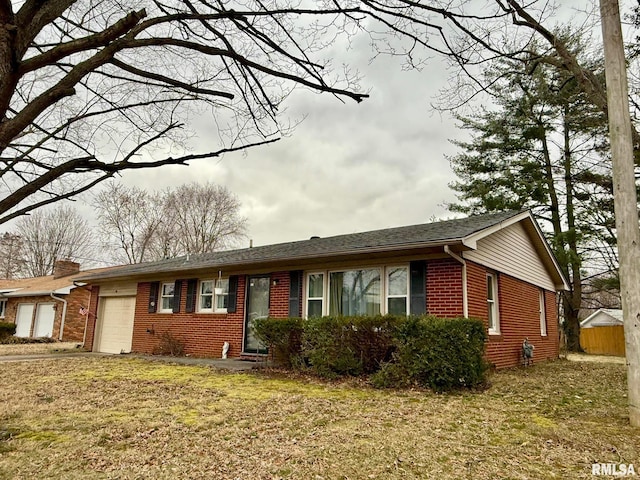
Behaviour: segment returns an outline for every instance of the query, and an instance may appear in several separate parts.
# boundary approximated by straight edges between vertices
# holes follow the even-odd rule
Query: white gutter
[[[451,251],[448,245],[444,245],[444,252],[460,263],[462,264],[462,279],[463,311],[463,316],[468,319],[468,303],[467,280],[467,267],[466,262],[463,258],[456,254]]]
[[[50,294],[51,298],[63,302],[63,307],[62,316],[59,335],[59,340],[62,341],[65,322],[67,309],[67,300],[63,299],[64,298],[57,297],[54,295],[55,291],[51,291]]]

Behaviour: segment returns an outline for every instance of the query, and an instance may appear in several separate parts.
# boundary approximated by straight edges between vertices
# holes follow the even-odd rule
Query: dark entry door
[[[247,289],[247,302],[245,322],[244,344],[243,351],[246,353],[266,353],[266,346],[261,343],[255,336],[252,327],[255,320],[259,318],[266,318],[269,314],[269,295],[270,277],[249,277]]]

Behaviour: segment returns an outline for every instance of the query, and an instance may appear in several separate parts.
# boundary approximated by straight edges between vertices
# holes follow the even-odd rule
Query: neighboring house
[[[610,326],[623,325],[623,313],[621,309],[599,309],[580,322],[581,328],[590,328],[602,326]]]
[[[0,318],[4,321],[16,324],[16,337],[49,337],[65,341],[83,342],[87,315],[80,314],[80,309],[88,307],[92,290],[75,282],[77,277],[106,270],[99,269],[80,272],[80,264],[70,261],[60,260],[55,263],[53,275],[13,280],[0,280]]]
[[[623,311],[619,309],[599,309],[590,315],[581,322],[580,341],[581,346],[587,353],[605,355],[625,356],[624,325]]]
[[[152,353],[166,331],[183,340],[188,355],[219,358],[225,341],[229,343],[229,357],[253,357],[265,351],[253,335],[251,327],[254,320],[261,317],[308,317],[321,315],[428,314],[445,317],[467,316],[483,319],[489,335],[487,358],[498,367],[519,365],[521,358],[521,345],[526,336],[535,347],[535,360],[558,358],[558,326],[556,291],[566,289],[567,285],[546,241],[529,211],[481,215],[469,218],[345,235],[184,257],[121,267],[79,278],[94,286],[85,348],[95,351]]]

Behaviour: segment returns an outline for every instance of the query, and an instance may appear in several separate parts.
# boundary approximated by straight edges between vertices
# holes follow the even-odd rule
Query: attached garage
[[[93,351],[112,354],[130,353],[132,349],[132,343],[136,300],[137,284],[125,283],[114,283],[101,286],[99,291],[97,323],[93,343]]]
[[[112,354],[131,353],[136,296],[127,296],[125,297],[104,297],[100,298],[100,322],[95,351]]]

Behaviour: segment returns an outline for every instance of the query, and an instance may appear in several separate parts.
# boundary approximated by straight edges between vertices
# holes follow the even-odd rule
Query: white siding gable
[[[464,258],[527,282],[550,291],[556,290],[553,280],[539,256],[527,233],[519,221],[518,222],[477,241],[477,250],[463,252]]]

